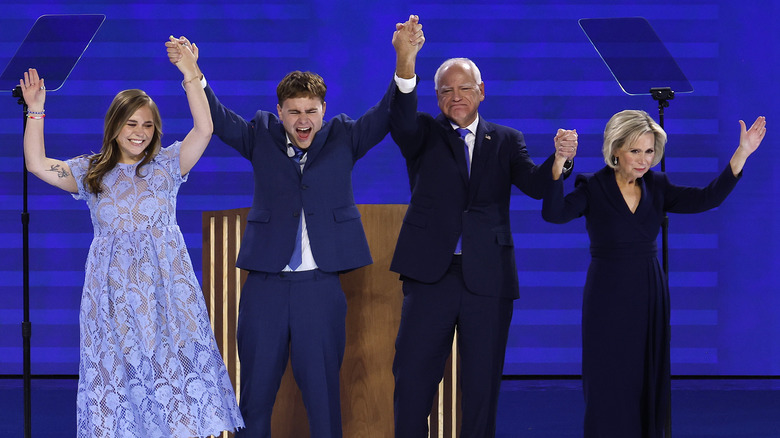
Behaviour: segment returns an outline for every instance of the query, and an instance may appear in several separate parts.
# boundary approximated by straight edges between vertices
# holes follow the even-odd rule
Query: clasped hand
[[[573,159],[576,154],[578,143],[578,135],[576,130],[570,130],[558,129],[554,141],[556,153],[557,156],[566,158],[568,160]]]

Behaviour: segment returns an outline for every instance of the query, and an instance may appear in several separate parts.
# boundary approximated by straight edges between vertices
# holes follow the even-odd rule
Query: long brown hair
[[[102,192],[102,180],[106,173],[113,169],[118,162],[121,155],[117,139],[122,129],[132,115],[140,108],[148,106],[151,111],[154,124],[154,132],[150,143],[144,151],[145,155],[136,169],[136,175],[142,177],[141,171],[142,167],[150,162],[160,150],[162,133],[161,119],[159,110],[154,101],[144,91],[137,89],[128,89],[118,93],[113,100],[105,116],[103,141],[100,152],[89,157],[89,167],[84,179],[85,185],[90,192],[97,194]]]

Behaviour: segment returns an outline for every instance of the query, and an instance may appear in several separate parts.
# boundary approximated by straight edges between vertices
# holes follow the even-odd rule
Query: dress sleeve
[[[66,160],[66,163],[70,169],[77,184],[78,192],[76,193],[72,193],[73,198],[77,200],[88,200],[89,194],[84,184],[84,178],[87,172],[89,164],[89,159],[85,156],[80,156]]]
[[[575,189],[564,197],[563,177],[554,181],[549,185],[547,193],[543,198],[542,216],[544,220],[553,223],[562,224],[587,214],[588,202],[588,183],[590,178],[585,175],[577,175],[575,182]]]
[[[665,174],[661,174],[664,186],[664,210],[669,212],[678,213],[698,213],[706,211],[716,207],[722,203],[735,187],[742,174],[738,176],[734,176],[729,164],[709,185],[703,188],[698,187],[678,186],[671,183]]]
[[[180,158],[181,141],[177,141],[168,147],[162,148],[155,159],[172,177],[176,181],[180,184],[187,181],[189,174],[181,175]]]

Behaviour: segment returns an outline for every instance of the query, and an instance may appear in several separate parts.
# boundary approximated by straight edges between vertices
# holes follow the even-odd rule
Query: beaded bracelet
[[[38,115],[43,115],[45,114],[45,110],[38,112],[34,111],[30,111],[26,112],[29,114]]]
[[[40,120],[45,118],[45,114],[41,114],[43,115],[32,116],[34,115],[28,115],[27,117],[30,119],[36,120]]]

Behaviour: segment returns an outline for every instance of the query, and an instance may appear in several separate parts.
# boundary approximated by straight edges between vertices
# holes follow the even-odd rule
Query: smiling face
[[[283,100],[282,105],[277,105],[278,114],[284,128],[293,144],[299,148],[305,150],[310,146],[316,133],[322,128],[326,104],[318,98],[312,97],[296,97]]]
[[[462,128],[469,126],[476,119],[478,106],[484,99],[484,83],[477,83],[474,73],[469,65],[465,63],[455,63],[448,66],[441,72],[436,92],[439,108],[447,118]]]
[[[155,124],[152,110],[146,105],[140,107],[125,123],[120,130],[116,140],[120,153],[119,163],[132,164],[144,159],[146,149],[150,144],[153,138],[155,130]]]
[[[618,159],[618,163],[616,169],[617,174],[628,181],[632,181],[643,176],[650,168],[654,162],[655,154],[655,135],[651,132],[647,132],[636,139],[633,143],[624,145],[615,151],[615,155]]]

